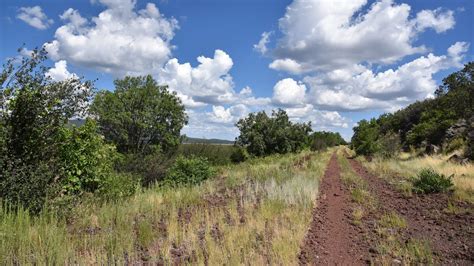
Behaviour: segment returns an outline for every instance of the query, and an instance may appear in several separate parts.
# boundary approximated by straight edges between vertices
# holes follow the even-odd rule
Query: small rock
[[[402,262],[401,261],[397,259],[393,259],[392,262],[395,264],[401,264]]]
[[[375,248],[371,247],[370,249],[369,247],[369,252],[371,253],[378,254],[378,252]]]

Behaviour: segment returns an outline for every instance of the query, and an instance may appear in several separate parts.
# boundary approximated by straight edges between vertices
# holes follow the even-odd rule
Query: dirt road
[[[358,161],[354,159],[348,159],[355,173],[368,181],[371,194],[375,196],[380,204],[378,209],[368,217],[366,227],[373,227],[374,223],[369,220],[373,221],[385,213],[396,212],[407,221],[408,225],[402,236],[404,241],[414,238],[428,241],[432,250],[436,264],[465,265],[473,265],[474,261],[474,217],[472,205],[450,199],[450,195],[445,193],[436,194],[405,196],[392,185],[385,180],[371,173]],[[447,211],[448,203],[455,207],[459,213],[451,213]]]
[[[319,188],[320,192],[317,204],[313,211],[313,218],[299,256],[300,264],[307,265],[312,265],[316,264],[321,265],[360,265],[364,264],[364,257],[367,257],[366,251],[359,245],[360,241],[358,232],[355,227],[351,224],[351,213],[349,192],[344,186],[340,178],[340,167],[338,163],[336,153],[334,153],[330,160]]]
[[[474,217],[472,204],[453,201],[451,195],[447,194],[416,195],[408,196],[404,195],[386,180],[371,173],[357,160],[347,158],[354,172],[367,182],[369,192],[377,202],[377,207],[367,211],[361,223],[354,225],[352,216],[355,204],[351,201],[350,192],[344,185],[340,177],[341,171],[335,152],[329,162],[319,188],[320,193],[313,214],[312,222],[302,245],[299,257],[300,265],[350,265],[379,264],[383,261],[392,264],[404,263],[405,257],[389,253],[381,254],[378,248],[383,241],[377,227],[381,217],[389,213],[395,213],[404,219],[407,224],[406,228],[400,229],[400,243],[408,243],[413,239],[428,241],[431,250],[434,264],[451,265],[474,265]],[[450,204],[460,212],[451,213],[445,209]]]

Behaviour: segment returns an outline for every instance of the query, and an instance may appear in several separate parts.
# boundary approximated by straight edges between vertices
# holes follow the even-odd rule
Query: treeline
[[[127,77],[114,81],[115,91],[96,91],[94,83],[75,76],[63,81],[52,80],[48,75],[48,68],[43,65],[47,52],[43,49],[34,51],[30,57],[26,57],[19,63],[12,59],[5,63],[0,78],[0,204],[7,204],[9,208],[24,207],[36,214],[45,208],[65,212],[85,199],[96,201],[113,201],[130,196],[142,188],[153,185],[172,187],[197,184],[215,174],[213,166],[244,161],[251,157],[296,152],[306,148],[317,150],[345,143],[338,133],[322,132],[311,133],[311,123],[291,123],[286,112],[280,109],[269,116],[264,112],[253,113],[236,124],[241,132],[234,145],[182,144],[181,130],[188,120],[184,106],[176,94],[168,90],[167,86],[160,86],[151,76]],[[85,122],[77,124],[69,122],[79,119]]]
[[[472,159],[474,155],[473,147],[474,99],[474,85],[473,81],[474,71],[474,61],[466,64],[462,70],[453,73],[443,79],[443,83],[434,93],[434,98],[416,102],[394,113],[384,114],[375,119],[360,121],[355,128],[351,143],[357,154],[366,155],[380,154],[386,156],[393,155],[402,149],[406,151],[411,150],[425,150],[429,152],[435,152],[439,149],[448,152],[464,148],[465,155]]]

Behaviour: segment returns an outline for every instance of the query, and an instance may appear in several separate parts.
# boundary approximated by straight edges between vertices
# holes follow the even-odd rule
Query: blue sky
[[[4,59],[18,55],[16,50],[25,43],[23,55],[27,55],[29,49],[45,44],[50,55],[51,76],[59,80],[75,75],[97,80],[96,88],[113,90],[113,80],[128,75],[152,74],[161,84],[167,84],[183,99],[191,122],[182,130],[187,136],[232,139],[239,134],[233,123],[250,112],[285,108],[294,121],[311,121],[315,130],[339,131],[347,139],[351,138],[353,125],[361,119],[374,117],[382,113],[396,110],[412,102],[430,97],[444,76],[461,68],[464,63],[472,60],[474,2],[469,0],[413,1],[369,1],[365,0],[335,1],[298,0],[290,1],[211,0],[149,1],[144,0],[40,1],[5,1],[1,2],[0,57]]]

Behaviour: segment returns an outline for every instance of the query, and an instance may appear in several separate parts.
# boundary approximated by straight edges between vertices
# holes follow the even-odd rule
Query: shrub
[[[131,196],[140,188],[140,179],[131,174],[119,173],[121,174],[116,174],[110,175],[102,182],[101,186],[97,192],[99,197],[104,200],[110,201],[114,201]]]
[[[107,179],[113,174],[113,163],[117,156],[114,146],[106,144],[102,136],[98,134],[98,129],[97,124],[93,120],[87,119],[84,125],[80,127],[75,127],[71,129],[66,127],[62,128],[59,141],[64,144],[60,147],[59,162],[63,175],[61,182],[63,191],[67,194],[80,194],[84,192],[95,192],[101,185]]]
[[[417,177],[412,178],[413,182],[413,188],[416,193],[426,194],[427,193],[435,193],[444,192],[450,190],[453,185],[452,180],[451,181],[453,175],[446,177],[445,175],[438,173],[432,169],[423,169],[418,175]]]
[[[461,137],[457,137],[448,142],[444,150],[445,153],[448,154],[455,151],[463,149],[466,145],[467,147],[466,141]]]
[[[393,157],[399,153],[401,148],[400,140],[400,136],[397,134],[390,132],[384,135],[378,140],[380,149],[379,154],[385,158],[389,158]]]
[[[167,173],[165,178],[163,184],[169,186],[178,186],[195,185],[199,184],[210,177],[213,173],[213,172],[206,158],[196,157],[186,158],[182,156],[179,156],[171,167]]]
[[[234,163],[238,163],[246,161],[249,157],[249,155],[246,149],[242,147],[238,147],[236,148],[235,148],[230,157],[231,161]]]
[[[129,154],[123,155],[116,165],[116,169],[120,172],[128,173],[129,174],[140,177],[141,184],[146,187],[154,184],[157,182],[164,180],[165,177],[168,170],[174,162],[177,157],[172,153],[163,154],[161,151],[157,150],[150,154],[146,155],[140,154]]]

